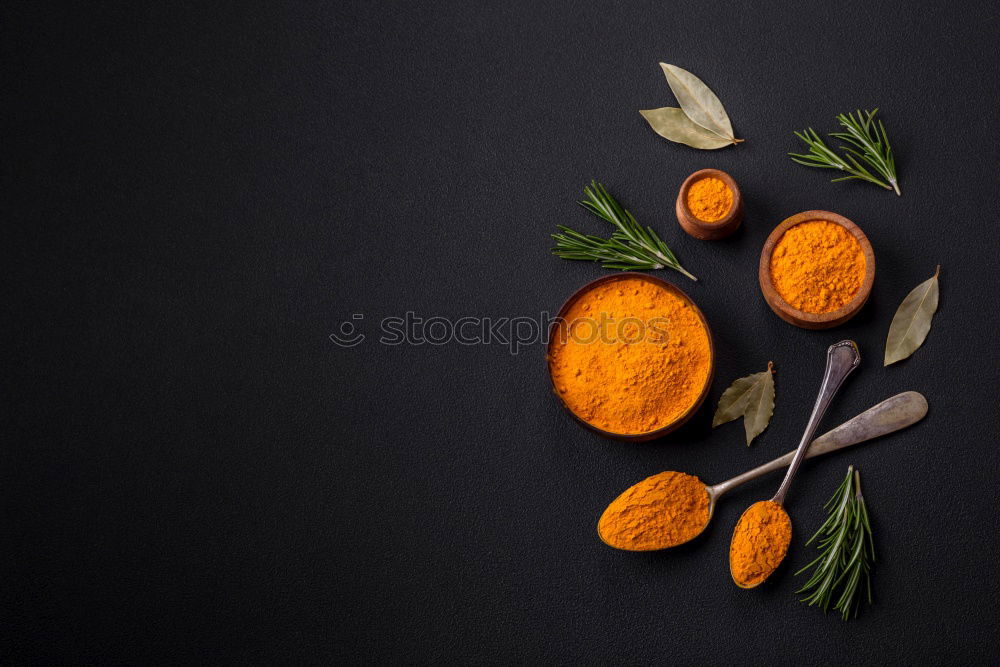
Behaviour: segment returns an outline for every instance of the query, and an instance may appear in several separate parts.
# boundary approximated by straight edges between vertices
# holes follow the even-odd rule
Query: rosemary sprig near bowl
[[[591,185],[584,188],[586,199],[578,202],[583,207],[613,225],[615,229],[610,238],[582,234],[562,225],[557,226],[560,232],[551,235],[556,243],[552,253],[564,259],[577,260],[600,261],[604,268],[624,270],[649,270],[667,268],[675,269],[694,281],[698,279],[682,267],[674,254],[650,227],[644,227],[608,193],[603,185],[592,181]]]
[[[809,581],[796,593],[808,593],[802,601],[822,607],[825,612],[833,602],[833,609],[840,612],[843,619],[847,621],[853,612],[856,617],[860,601],[860,589],[866,589],[868,604],[872,602],[870,578],[870,568],[874,558],[874,549],[869,517],[860,487],[860,474],[850,465],[846,476],[825,506],[829,513],[825,522],[806,544],[811,543],[822,535],[818,545],[821,555],[796,573],[796,576],[815,566]]]
[[[841,147],[845,154],[839,155],[831,149],[812,128],[794,134],[809,147],[809,154],[788,153],[792,160],[805,166],[837,169],[848,175],[833,179],[832,182],[856,179],[863,180],[894,191],[901,196],[893,154],[883,123],[874,119],[878,109],[858,112],[848,114],[840,114],[835,118],[845,131],[828,134],[845,143]],[[870,169],[865,167],[862,162],[867,164]]]

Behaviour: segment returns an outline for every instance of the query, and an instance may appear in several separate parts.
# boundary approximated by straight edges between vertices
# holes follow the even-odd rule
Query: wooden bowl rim
[[[678,204],[692,226],[707,231],[718,230],[727,226],[740,214],[742,202],[742,194],[734,179],[727,172],[714,168],[705,168],[690,174],[681,185],[678,196]],[[693,214],[687,202],[688,192],[693,183],[706,177],[713,177],[721,179],[733,193],[733,200],[727,215],[714,222],[703,221]]]
[[[679,428],[691,418],[704,402],[710,390],[715,371],[715,353],[712,333],[704,314],[691,297],[683,290],[672,283],[658,277],[638,272],[622,272],[601,277],[586,283],[571,294],[564,303],[550,324],[546,349],[546,361],[551,387],[561,406],[579,423],[589,430],[608,438],[625,441],[638,442],[652,440],[663,436]],[[596,287],[606,283],[635,278],[649,282],[669,291],[673,291],[687,301],[690,306],[698,316],[705,329],[708,340],[709,354],[709,371],[701,391],[695,402],[672,422],[655,430],[636,434],[617,433],[603,429],[585,420],[574,412],[566,403],[558,391],[554,381],[551,366],[553,356],[552,351],[556,340],[559,323],[565,320],[565,314],[579,298]]]
[[[777,225],[767,238],[761,252],[759,264],[759,282],[766,301],[791,318],[808,324],[827,324],[834,322],[841,323],[851,318],[866,302],[873,286],[875,270],[875,261],[873,249],[867,237],[858,225],[844,216],[829,211],[819,210],[809,210],[792,215]],[[799,224],[814,220],[820,220],[840,225],[853,235],[858,241],[866,260],[865,275],[861,287],[851,300],[838,309],[825,313],[811,313],[795,308],[783,298],[773,284],[770,272],[770,260],[775,246],[787,230]]]

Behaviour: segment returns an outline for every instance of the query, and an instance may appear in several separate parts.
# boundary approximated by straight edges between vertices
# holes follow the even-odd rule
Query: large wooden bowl
[[[574,292],[562,306],[549,327],[546,358],[552,390],[562,406],[576,421],[588,429],[605,437],[613,439],[636,442],[652,440],[665,435],[677,429],[689,420],[703,403],[708,394],[714,374],[715,353],[711,331],[703,314],[691,298],[679,288],[671,283],[656,277],[639,273],[619,273],[602,277],[586,284]],[[640,279],[672,292],[684,299],[698,316],[707,333],[709,353],[709,370],[702,388],[696,401],[683,413],[670,423],[651,431],[635,434],[624,434],[607,431],[588,422],[579,416],[567,405],[558,391],[552,376],[551,364],[553,348],[558,335],[559,323],[565,320],[567,312],[578,299],[594,288],[602,284],[627,279]]]
[[[875,260],[873,250],[869,241],[861,229],[849,219],[835,213],[819,210],[811,210],[796,214],[786,219],[773,230],[767,239],[761,251],[758,275],[761,290],[766,302],[779,317],[793,325],[808,329],[825,329],[840,325],[852,318],[863,306],[870,296],[875,274]],[[798,224],[814,220],[820,220],[837,224],[844,228],[858,240],[865,258],[865,275],[859,290],[852,300],[837,310],[824,313],[811,313],[795,308],[782,298],[773,284],[770,271],[771,256],[777,243],[788,229]]]

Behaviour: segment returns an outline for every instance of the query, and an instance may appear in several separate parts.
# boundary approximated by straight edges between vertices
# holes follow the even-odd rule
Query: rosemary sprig
[[[557,226],[561,233],[551,234],[556,243],[552,253],[564,259],[599,261],[604,268],[626,270],[645,270],[673,268],[693,280],[698,279],[682,267],[674,254],[650,227],[642,227],[632,214],[623,208],[607,191],[603,185],[592,181],[591,185],[584,188],[585,200],[578,202],[583,207],[613,225],[616,229],[608,239],[596,236],[582,234],[562,225]]]
[[[878,109],[858,112],[848,114],[840,114],[835,118],[845,131],[828,134],[843,142],[844,156],[839,155],[829,148],[812,128],[794,134],[809,146],[809,154],[788,153],[792,160],[805,166],[837,169],[848,174],[832,180],[834,182],[853,179],[864,180],[901,194],[897,178],[893,153],[883,123],[874,119]],[[866,163],[871,170],[865,167],[862,162]]]
[[[848,620],[852,612],[856,617],[860,602],[859,590],[863,578],[869,605],[872,601],[870,578],[870,568],[874,558],[874,549],[868,512],[861,492],[859,473],[851,466],[834,494],[824,507],[829,511],[829,516],[819,530],[808,540],[807,545],[821,536],[818,546],[821,552],[820,556],[796,573],[796,576],[815,566],[809,581],[796,593],[808,593],[801,601],[822,607],[825,612],[833,602],[833,609],[840,612],[843,619]]]

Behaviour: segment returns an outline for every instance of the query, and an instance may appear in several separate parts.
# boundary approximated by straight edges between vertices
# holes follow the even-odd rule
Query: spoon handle
[[[894,395],[815,439],[806,454],[806,458],[812,458],[889,434],[907,427],[919,421],[926,415],[928,408],[926,399],[919,392],[909,391]],[[731,490],[771,472],[788,466],[795,454],[795,449],[782,456],[712,487],[712,492],[716,499]]]
[[[908,391],[896,395],[885,400],[814,440],[805,457],[810,458],[834,451],[900,430],[919,421],[927,414],[928,405],[924,396],[918,392]],[[787,456],[791,457],[791,451]]]
[[[845,340],[828,347],[825,372],[818,396],[801,441],[790,464],[786,475],[772,501],[779,505],[783,504],[792,481],[812,441],[816,430],[830,403],[845,379],[860,363],[860,354],[855,341]]]

